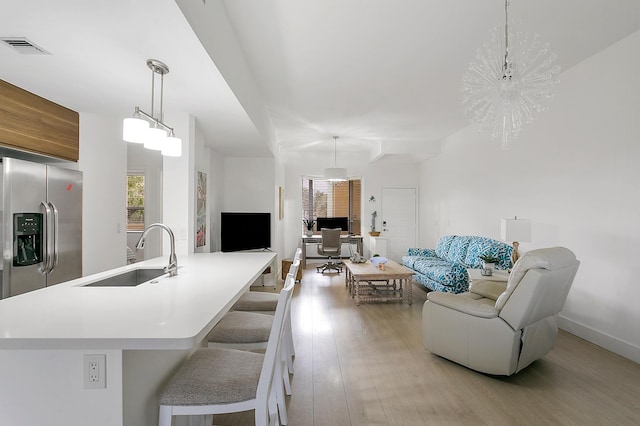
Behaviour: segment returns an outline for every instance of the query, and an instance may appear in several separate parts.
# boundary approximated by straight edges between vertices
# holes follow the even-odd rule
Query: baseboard
[[[561,315],[557,317],[559,328],[619,355],[640,364],[640,347],[634,345],[630,343],[611,336],[569,319]]]

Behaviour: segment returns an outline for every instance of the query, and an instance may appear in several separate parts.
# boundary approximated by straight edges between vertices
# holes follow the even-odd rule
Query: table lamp
[[[511,257],[512,265],[514,265],[520,256],[518,250],[519,242],[531,242],[531,221],[524,219],[518,219],[515,216],[514,219],[502,219],[501,224],[501,239],[505,241],[511,241],[513,245],[513,249]]]

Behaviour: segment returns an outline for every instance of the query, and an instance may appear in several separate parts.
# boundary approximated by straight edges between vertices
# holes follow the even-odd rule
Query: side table
[[[491,276],[485,276],[481,274],[481,269],[467,269],[468,275],[469,275],[470,285],[474,281],[482,280],[489,281],[507,282],[509,278],[509,273],[504,270],[495,270]]]

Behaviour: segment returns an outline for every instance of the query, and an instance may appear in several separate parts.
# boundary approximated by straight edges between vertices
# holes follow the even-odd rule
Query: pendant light
[[[154,59],[148,59],[146,63],[152,72],[151,91],[151,114],[146,113],[136,106],[133,117],[123,119],[123,140],[132,143],[142,143],[146,149],[161,151],[162,155],[167,156],[180,157],[182,153],[182,141],[175,136],[173,128],[167,125],[163,121],[163,83],[164,75],[169,72],[168,66],[162,62]],[[160,91],[159,114],[157,118],[154,114],[155,98],[155,81],[156,75],[160,75]]]
[[[347,176],[347,172],[346,168],[337,168],[337,150],[336,143],[339,136],[333,136],[334,142],[334,168],[325,168],[324,172],[324,176],[326,180],[331,181],[346,181],[348,180]]]

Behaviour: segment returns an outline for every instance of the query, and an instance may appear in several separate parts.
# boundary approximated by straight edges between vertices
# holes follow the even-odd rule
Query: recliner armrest
[[[484,280],[473,280],[470,286],[469,291],[471,293],[477,294],[483,297],[491,299],[495,301],[506,289],[507,282]]]
[[[431,292],[426,295],[429,302],[458,311],[467,314],[478,317],[487,318],[494,318],[498,316],[499,312],[495,307],[495,302],[490,299],[485,298],[469,293],[462,293],[456,294],[440,292]]]

